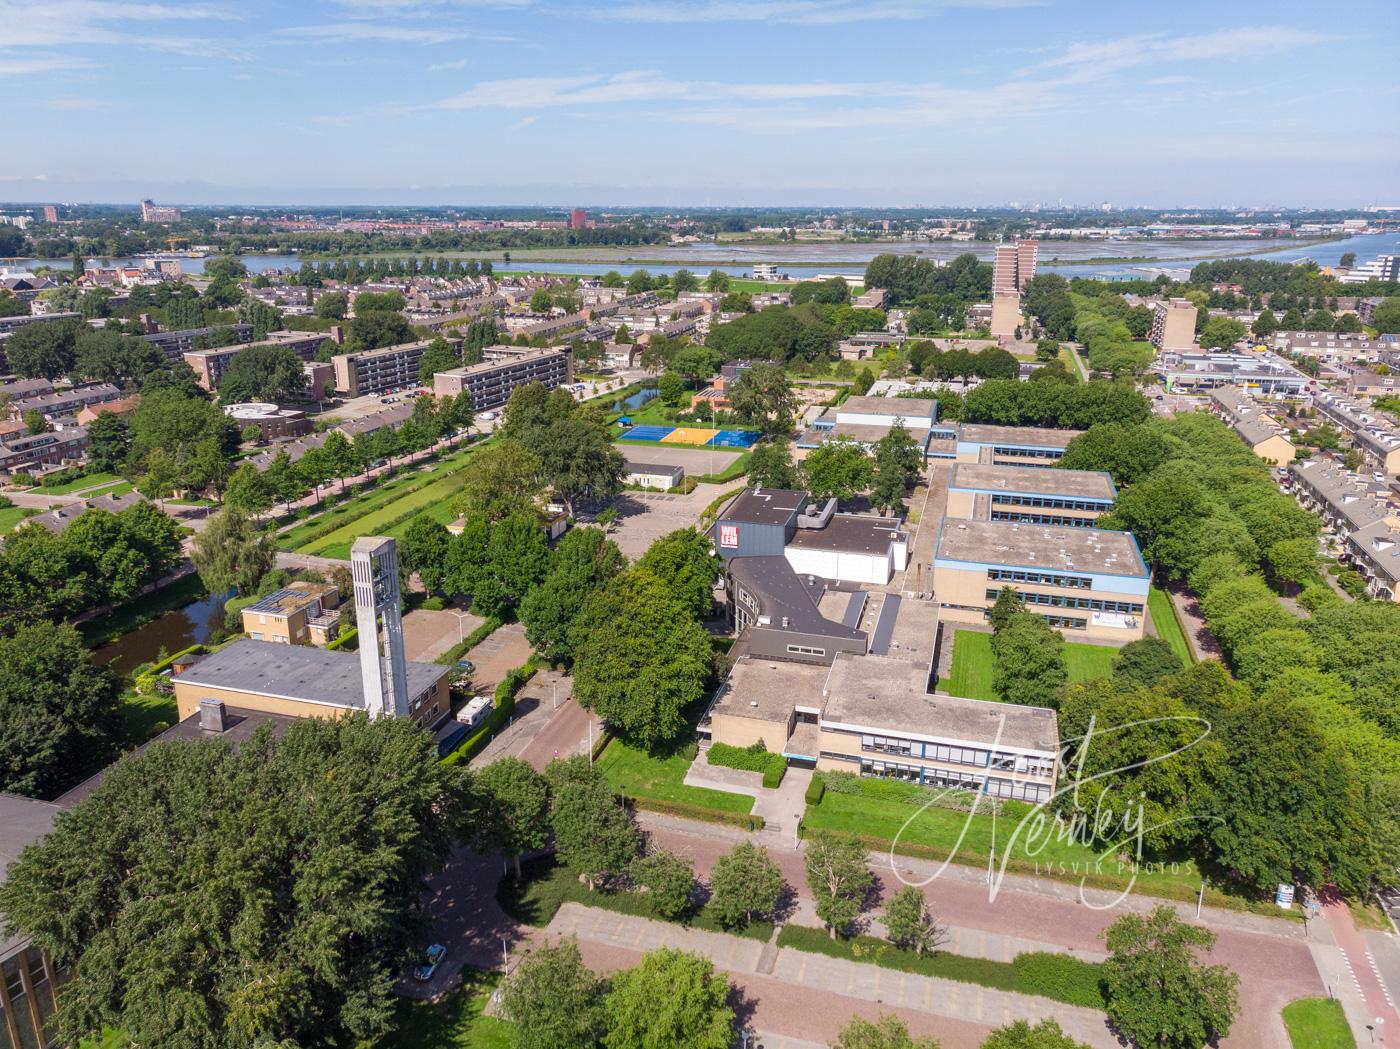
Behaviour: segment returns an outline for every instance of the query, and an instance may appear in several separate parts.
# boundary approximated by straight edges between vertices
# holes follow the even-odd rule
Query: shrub
[[[763,742],[760,740],[745,749],[722,743],[713,743],[708,753],[708,764],[763,773],[763,787],[772,789],[780,785],[786,770],[786,759],[779,755],[768,752]]]
[[[805,793],[805,801],[808,806],[819,805],[824,797],[825,787],[824,779],[820,774],[816,774],[812,778]]]
[[[18,471],[11,476],[11,482],[17,486],[28,487],[33,486],[35,482],[32,474],[27,471]]]
[[[14,505],[13,500],[8,497],[9,496],[0,495],[0,508],[9,508]]]
[[[670,815],[736,826],[751,830],[761,830],[766,823],[761,815],[739,813],[724,811],[686,802],[663,800],[641,796],[635,797],[629,794],[626,802],[634,808]]]
[[[1017,955],[1011,963],[1017,975],[1032,993],[1076,1005],[1098,1009],[1106,1007],[1101,985],[1102,973],[1099,965],[1077,958],[1049,952],[1030,952]]]
[[[1316,583],[1303,586],[1297,598],[1298,604],[1309,612],[1315,612],[1324,607],[1341,602],[1341,598],[1326,583]]]

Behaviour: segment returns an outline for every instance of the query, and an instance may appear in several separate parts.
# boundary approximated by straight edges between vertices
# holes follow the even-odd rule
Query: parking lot
[[[719,495],[740,486],[743,482],[737,478],[732,484],[723,485],[703,484],[687,495],[631,491],[622,493],[617,500],[618,517],[609,533],[624,555],[632,559],[640,557],[657,538],[681,528],[695,526],[703,510]],[[579,523],[592,523],[591,515],[579,514]]]

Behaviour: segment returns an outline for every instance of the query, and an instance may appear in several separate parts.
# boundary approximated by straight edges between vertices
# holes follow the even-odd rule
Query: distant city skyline
[[[1400,137],[1389,131],[1400,87],[1383,75],[1400,32],[1400,6],[1389,0],[1346,0],[1330,5],[1189,0],[1166,9],[1070,0],[708,0],[611,6],[543,0],[329,0],[301,5],[50,0],[42,4],[0,1],[0,82],[26,103],[0,158],[0,200],[245,205],[847,206],[994,206],[1031,201],[1154,207],[1354,207],[1400,204]]]

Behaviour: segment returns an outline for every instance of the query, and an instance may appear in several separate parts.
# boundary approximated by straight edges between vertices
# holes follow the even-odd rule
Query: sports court
[[[656,425],[638,425],[625,430],[619,435],[620,439],[705,447],[726,447],[749,448],[760,438],[759,432],[747,430],[717,429],[698,427],[675,427]]]

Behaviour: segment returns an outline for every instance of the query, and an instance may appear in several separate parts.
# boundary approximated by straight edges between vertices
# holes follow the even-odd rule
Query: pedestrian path
[[[1332,979],[1358,1044],[1400,1044],[1400,1013],[1364,938],[1357,929],[1345,902],[1333,893],[1323,891],[1322,896],[1322,914],[1340,953],[1330,973],[1319,961],[1319,971]],[[1313,957],[1319,958],[1316,948]]]
[[[1118,1044],[1107,1028],[1102,1012],[1066,1005],[1046,999],[794,950],[780,947],[772,964],[771,978],[780,983],[808,991],[994,1027],[1024,1020],[1033,1023],[1048,1017],[1056,1019],[1068,1035],[1095,1047],[1110,1049]],[[566,902],[547,928],[550,936],[574,936],[580,940],[644,953],[663,947],[690,951],[711,959],[717,967],[739,974],[760,974],[768,961],[769,945],[756,940],[699,930]]]

